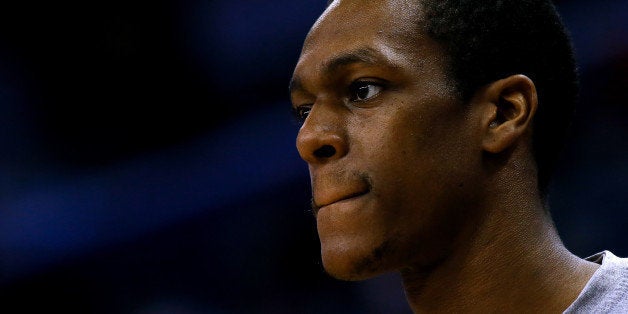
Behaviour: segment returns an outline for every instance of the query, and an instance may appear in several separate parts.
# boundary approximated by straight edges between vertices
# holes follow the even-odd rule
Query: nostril
[[[333,146],[329,145],[323,145],[323,146],[314,151],[314,155],[318,158],[329,158],[335,155],[336,154],[336,150]]]

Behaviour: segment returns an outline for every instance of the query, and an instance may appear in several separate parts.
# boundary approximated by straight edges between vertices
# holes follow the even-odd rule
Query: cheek
[[[378,216],[384,226],[389,226],[387,238],[396,238],[400,249],[400,254],[412,254],[413,256],[398,256],[401,260],[406,259],[430,261],[437,257],[452,242],[458,228],[453,227],[461,222],[465,211],[460,208],[464,202],[464,190],[472,183],[474,159],[464,120],[446,112],[437,111],[431,112],[408,111],[376,121],[369,121],[369,127],[360,132],[361,148],[367,169],[373,178],[373,191],[378,200],[379,208]],[[446,120],[441,118],[448,115],[453,118]]]
[[[434,127],[429,124],[424,117],[427,116],[416,110],[402,110],[404,103],[400,104],[401,109],[388,107],[371,117],[359,119],[356,123],[350,124],[352,144],[351,148],[361,162],[368,163],[368,168],[380,172],[397,172],[418,171],[417,166],[430,161],[434,157],[433,150],[438,141],[438,135],[434,134]]]

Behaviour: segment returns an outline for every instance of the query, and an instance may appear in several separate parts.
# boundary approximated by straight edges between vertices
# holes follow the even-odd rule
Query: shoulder
[[[606,250],[586,258],[587,260],[597,263],[601,265],[591,278],[579,296],[564,313],[579,313],[583,312],[592,313],[628,313],[628,258],[618,257],[611,252]]]

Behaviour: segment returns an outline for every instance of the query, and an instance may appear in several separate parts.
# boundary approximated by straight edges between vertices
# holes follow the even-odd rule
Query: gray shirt
[[[563,313],[628,313],[628,258],[619,258],[609,251],[606,250],[591,256],[585,259],[602,265],[596,271],[577,298]]]

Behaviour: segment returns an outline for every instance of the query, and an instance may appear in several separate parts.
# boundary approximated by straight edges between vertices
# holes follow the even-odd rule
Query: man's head
[[[479,210],[495,180],[494,173],[514,155],[533,166],[538,144],[530,138],[545,127],[537,127],[537,89],[543,104],[560,110],[539,109],[549,120],[570,115],[571,109],[563,106],[561,96],[572,101],[574,90],[563,87],[563,80],[575,81],[572,68],[560,70],[568,74],[547,80],[545,66],[530,65],[554,48],[539,49],[536,35],[545,36],[541,30],[526,30],[524,26],[545,28],[543,23],[558,23],[552,9],[544,15],[534,14],[539,20],[512,27],[530,15],[526,8],[532,4],[541,7],[542,1],[431,1],[391,0],[366,1],[340,0],[332,3],[313,26],[306,40],[291,83],[291,96],[295,113],[305,121],[296,140],[299,153],[309,164],[313,191],[313,205],[317,220],[324,266],[330,274],[343,279],[361,279],[386,271],[416,265],[428,267],[460,243],[460,237],[473,232],[474,224],[483,213]],[[535,86],[535,79],[547,84],[542,88]],[[534,173],[524,180],[537,180]],[[571,58],[568,48],[562,58]],[[555,44],[542,39],[541,44]]]

